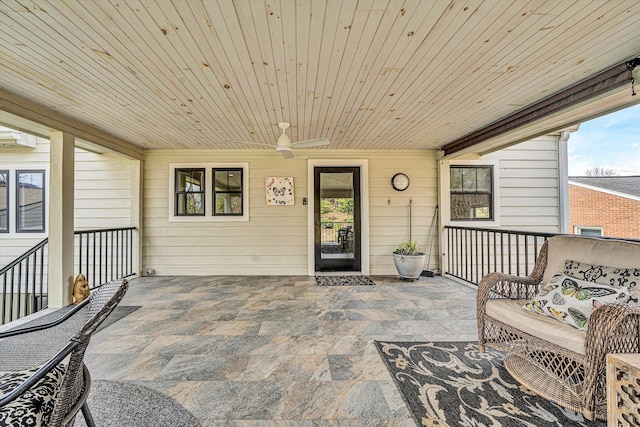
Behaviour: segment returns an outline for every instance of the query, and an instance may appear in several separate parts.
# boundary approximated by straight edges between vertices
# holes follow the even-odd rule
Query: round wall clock
[[[392,177],[391,181],[392,187],[397,191],[402,191],[406,190],[409,186],[410,180],[409,182],[409,178],[406,174],[402,173],[397,173]]]

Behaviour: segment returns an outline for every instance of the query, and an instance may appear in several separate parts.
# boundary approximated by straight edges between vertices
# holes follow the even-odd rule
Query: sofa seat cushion
[[[21,396],[0,408],[0,427],[9,426],[44,426],[48,424],[53,411],[57,395],[62,383],[66,370],[65,365],[57,365],[50,371],[33,387],[25,392]],[[9,393],[35,373],[37,369],[32,369],[14,372],[0,372],[0,397]]]
[[[521,307],[529,301],[524,299],[516,300],[499,299],[497,300],[488,300],[486,306],[486,315],[528,334],[579,354],[584,355],[585,351],[586,332],[560,322],[550,317],[543,316],[533,312],[525,310]]]

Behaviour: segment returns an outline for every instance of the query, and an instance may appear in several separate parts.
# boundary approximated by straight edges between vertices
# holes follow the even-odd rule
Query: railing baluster
[[[96,232],[92,232],[92,249],[93,257],[92,274],[92,278],[90,283],[95,283],[96,275]]]
[[[44,269],[45,262],[44,261],[44,246],[39,249],[40,255],[40,309],[44,308]],[[47,307],[48,305],[48,296],[47,298]],[[48,288],[47,291],[48,293]]]
[[[103,258],[102,260],[103,254],[103,238],[102,240],[103,233],[101,232],[99,232],[100,241],[99,245],[100,251],[99,261],[100,260],[99,264],[100,268],[99,267],[100,276],[98,282],[101,283],[102,283],[102,274]]]
[[[79,265],[79,271],[81,274],[83,270],[82,267],[82,248],[83,236],[81,233],[79,236],[79,249],[78,253]]]
[[[16,312],[16,319],[22,317],[20,316],[21,310],[21,300],[22,278],[22,274],[23,276],[22,269],[23,261],[21,261],[18,265],[18,282],[17,291]]]
[[[539,241],[543,242],[555,234],[506,230],[497,230],[482,228],[445,226],[447,234],[447,244],[449,249],[448,258],[448,269],[445,273],[471,283],[476,284],[485,275],[493,271],[519,275],[524,271],[525,276],[530,274],[539,252]]]
[[[113,231],[109,231],[110,241],[110,263],[109,261],[110,267],[110,272],[109,281],[113,280],[114,276],[114,264],[113,266],[114,258],[114,245],[113,238],[114,234]]]
[[[24,254],[0,270],[0,324],[10,322],[31,314],[47,307],[44,302],[48,297],[48,288],[46,267],[48,258],[47,249],[48,239],[44,239]],[[78,250],[77,265],[80,273],[85,274],[94,287],[113,279],[134,275],[133,268],[133,232],[136,227],[123,227],[125,228],[90,230],[73,232],[78,235],[77,246]],[[100,276],[98,280],[96,273]]]
[[[525,269],[525,273],[524,273],[527,277],[529,274],[529,265],[528,261],[529,259],[528,236],[524,234],[524,241],[525,257],[525,261],[524,265]]]

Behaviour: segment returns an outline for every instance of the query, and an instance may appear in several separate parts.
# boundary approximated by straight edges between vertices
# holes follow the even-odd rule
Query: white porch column
[[[144,161],[132,159],[131,164],[130,211],[130,226],[135,227],[137,229],[133,234],[133,271],[140,277],[142,276],[143,260],[143,249],[142,245],[143,237],[143,193]]]
[[[67,133],[52,130],[50,136],[50,159],[48,237],[48,305],[52,308],[64,307],[72,302],[72,291],[74,276],[74,149],[75,137]]]

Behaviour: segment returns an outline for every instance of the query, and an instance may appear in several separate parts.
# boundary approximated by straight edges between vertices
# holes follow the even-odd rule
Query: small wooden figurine
[[[79,274],[75,279],[73,289],[73,300],[74,304],[77,304],[89,297],[90,293],[88,280],[86,278],[84,274]]]

